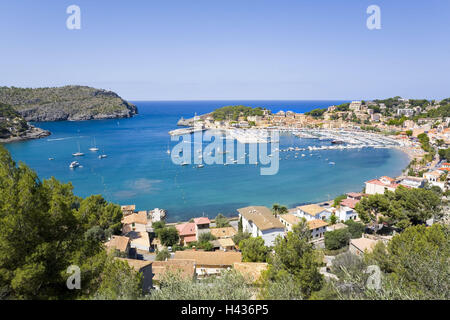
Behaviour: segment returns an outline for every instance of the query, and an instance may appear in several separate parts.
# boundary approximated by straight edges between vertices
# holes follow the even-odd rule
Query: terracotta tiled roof
[[[210,224],[210,222],[209,218],[205,217],[200,217],[198,218],[194,218],[194,222],[196,225],[203,224]]]
[[[299,209],[308,214],[312,216],[314,216],[323,211],[325,211],[325,209],[324,208],[319,206],[315,204],[309,204],[311,205],[306,205],[298,207]]]
[[[351,192],[346,194],[348,195],[346,196],[353,198],[359,198],[363,196],[365,194],[361,193]]]
[[[261,206],[252,206],[243,208],[237,210],[245,219],[250,220],[262,231],[266,230],[275,229],[283,229],[284,227],[282,223],[276,218],[274,216],[271,211],[267,207]]]
[[[153,280],[157,281],[161,280],[165,272],[172,271],[170,272],[178,273],[182,278],[187,279],[193,279],[195,272],[195,260],[181,259],[170,259],[166,261],[154,261],[152,265],[152,271],[154,275]]]
[[[352,209],[354,209],[356,205],[359,201],[360,200],[350,199],[348,198],[343,200],[339,203],[343,206],[346,206]]]
[[[318,219],[315,219],[307,222],[308,224],[309,229],[312,230],[322,227],[324,227],[328,225],[328,223],[322,220]]]
[[[203,251],[187,250],[182,251],[176,251],[173,259],[191,259],[196,261],[196,266],[225,267],[232,266],[236,262],[241,262],[242,257],[240,252],[227,251],[229,252],[219,251]]]
[[[115,248],[116,249],[122,252],[126,252],[128,246],[130,242],[130,239],[127,237],[123,236],[113,235],[109,241],[105,243],[105,246],[109,249]]]
[[[131,214],[127,216],[126,216],[122,219],[122,223],[125,224],[130,224],[134,223],[147,225],[147,212],[145,211],[139,211],[141,212]]]
[[[235,229],[232,227],[225,227],[221,228],[212,228],[210,229],[210,233],[217,238],[227,238],[232,237],[237,233]]]
[[[196,234],[196,224],[194,223],[182,223],[184,224],[179,224],[175,225],[176,228],[180,236],[185,236],[183,237],[194,235]]]
[[[393,188],[397,188],[399,185],[395,183],[386,184],[377,179],[375,179],[365,182],[367,184],[374,184],[387,187]]]
[[[300,218],[292,214],[288,213],[279,216],[280,220],[283,220],[290,224],[294,225],[298,224],[301,220]]]
[[[234,242],[231,238],[222,238],[217,240],[219,242],[220,246],[224,248],[227,247],[234,247],[235,243]]]
[[[152,262],[150,261],[139,260],[135,259],[121,258],[116,258],[116,259],[127,262],[131,267],[135,269],[135,271],[139,272],[145,267],[152,264]]]

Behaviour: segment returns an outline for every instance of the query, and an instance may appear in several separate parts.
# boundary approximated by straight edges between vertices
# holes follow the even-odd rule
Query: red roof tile
[[[195,237],[196,231],[196,227],[195,223],[185,223],[183,224],[179,224],[175,226],[180,236],[185,236],[183,237],[194,235]]]
[[[210,222],[209,218],[205,217],[201,217],[199,218],[194,218],[194,222],[196,225],[203,224],[209,224]]]
[[[360,201],[359,200],[351,199],[347,198],[347,199],[342,200],[340,204],[344,206],[346,206],[352,209],[354,209],[356,204]]]

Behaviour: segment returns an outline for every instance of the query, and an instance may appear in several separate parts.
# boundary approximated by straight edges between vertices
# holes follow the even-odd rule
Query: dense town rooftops
[[[273,229],[283,229],[284,227],[282,223],[272,214],[271,210],[266,207],[262,206],[251,206],[243,208],[237,210],[246,220],[251,221],[262,231]]]

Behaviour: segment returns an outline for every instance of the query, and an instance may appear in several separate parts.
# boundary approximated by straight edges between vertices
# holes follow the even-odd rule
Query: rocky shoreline
[[[19,136],[12,136],[8,138],[0,139],[0,143],[8,143],[22,141],[34,139],[39,139],[51,135],[50,131],[35,127],[30,125],[28,130],[21,135]]]

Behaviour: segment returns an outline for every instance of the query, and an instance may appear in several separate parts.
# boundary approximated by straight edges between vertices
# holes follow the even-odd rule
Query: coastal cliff
[[[34,127],[27,122],[18,112],[14,110],[11,106],[0,103],[0,143],[6,143],[16,141],[32,139],[41,138],[50,135],[49,131]]]
[[[54,121],[69,120],[71,121],[101,119],[122,118],[131,117],[137,113],[137,108],[132,104],[124,100],[114,92],[85,86],[63,86],[65,87],[43,88],[30,88],[0,87],[0,102],[8,105],[12,107],[27,121]]]

